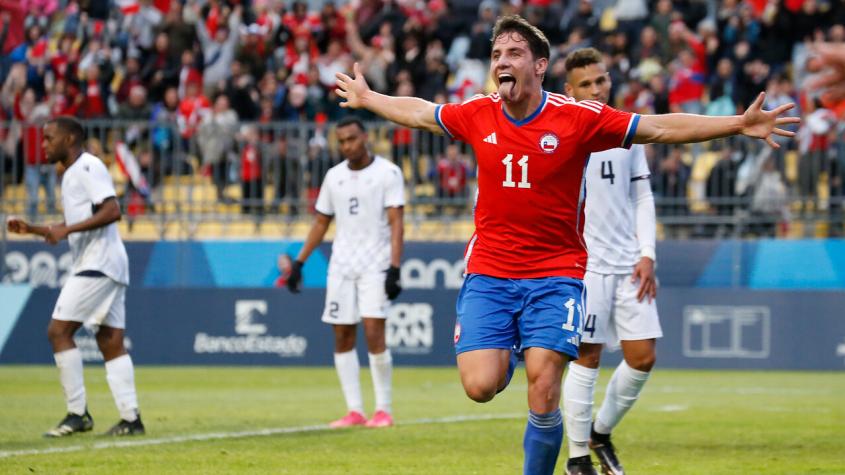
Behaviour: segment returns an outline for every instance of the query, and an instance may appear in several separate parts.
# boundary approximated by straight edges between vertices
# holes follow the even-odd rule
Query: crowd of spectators
[[[113,120],[148,122],[150,126],[120,129],[154,187],[167,174],[204,173],[211,177],[219,200],[227,202],[226,186],[240,181],[243,196],[263,200],[265,182],[272,183],[275,198],[314,193],[326,168],[335,161],[325,127],[346,114],[333,90],[335,72],[348,71],[357,60],[373,89],[388,94],[417,96],[437,102],[458,101],[493,88],[487,73],[491,32],[497,16],[518,12],[545,32],[553,46],[545,88],[563,92],[565,55],[579,47],[594,46],[604,52],[613,83],[612,104],[639,113],[689,112],[722,115],[741,113],[760,91],[767,91],[767,109],[792,100],[800,104],[793,112],[806,117],[796,141],[781,141],[783,147],[773,152],[740,140],[690,148],[652,147],[649,151],[660,216],[727,215],[743,210],[774,222],[786,220],[795,198],[800,197],[799,213],[827,210],[841,214],[845,153],[842,137],[845,103],[827,103],[804,87],[812,41],[845,44],[845,0],[407,0],[294,1],[286,0],[0,0],[0,49],[2,182],[25,182],[30,198],[29,212],[35,213],[39,186],[48,189],[46,207],[54,208],[55,173],[44,165],[38,125],[51,116],[70,114],[89,121],[89,130],[104,138]],[[471,202],[474,165],[465,148],[450,146],[446,140],[429,140],[427,148],[415,146],[411,132],[393,127],[386,139],[397,163],[414,148],[422,158],[409,166],[409,180],[433,187],[432,197]],[[717,156],[701,191],[692,186],[699,156]],[[268,124],[312,124],[293,139]],[[266,162],[288,161],[268,178]],[[708,206],[692,209],[689,198],[698,193]],[[244,204],[244,212],[261,213],[264,207]],[[797,167],[790,165],[790,152],[799,157]],[[787,180],[792,166],[798,176]],[[820,197],[819,182],[828,184]],[[763,233],[774,232],[770,222]]]

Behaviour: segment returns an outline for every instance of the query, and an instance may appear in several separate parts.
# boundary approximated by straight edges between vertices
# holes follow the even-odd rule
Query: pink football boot
[[[374,428],[389,427],[393,425],[393,420],[391,415],[385,411],[379,410],[374,413],[372,418],[366,422],[366,427]]]
[[[328,425],[332,428],[343,428],[369,424],[365,416],[359,412],[355,411],[349,411],[345,416],[340,419],[333,421]]]

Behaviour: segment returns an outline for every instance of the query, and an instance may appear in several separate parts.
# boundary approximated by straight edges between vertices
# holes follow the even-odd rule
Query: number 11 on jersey
[[[513,158],[513,154],[508,154],[501,162],[506,166],[505,179],[502,183],[502,186],[512,188],[517,187],[527,189],[531,188],[531,184],[528,180],[528,162],[529,158],[527,155],[523,155],[517,163],[521,169],[521,181],[516,184],[513,180],[513,166],[512,162]]]

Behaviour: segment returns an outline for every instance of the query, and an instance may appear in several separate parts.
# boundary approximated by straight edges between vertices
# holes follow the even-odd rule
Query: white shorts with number
[[[91,277],[74,275],[68,278],[61,291],[55,306],[52,318],[56,320],[79,322],[90,328],[95,329],[100,326],[106,326],[121,329],[125,329],[125,298],[126,286],[117,282],[105,276]]]
[[[584,322],[582,342],[606,345],[617,348],[619,340],[628,341],[649,339],[663,337],[655,300],[648,301],[648,297],[638,302],[637,295],[639,282],[631,282],[631,274],[623,275],[606,275],[587,271],[585,275],[587,316]]]
[[[355,278],[348,278],[341,275],[335,275],[329,274],[327,278],[326,304],[322,317],[322,321],[331,324],[339,324],[348,325],[360,323],[362,317],[373,318],[386,318],[387,314],[388,301],[385,289],[386,272],[378,272],[359,276]]]

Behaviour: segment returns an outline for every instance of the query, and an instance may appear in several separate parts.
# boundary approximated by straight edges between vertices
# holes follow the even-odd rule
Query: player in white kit
[[[595,474],[590,455],[591,447],[596,454],[605,474],[619,475],[624,473],[610,441],[610,434],[637,399],[655,362],[655,342],[662,334],[655,301],[656,285],[654,270],[656,221],[654,202],[649,181],[650,174],[643,145],[634,145],[628,150],[619,148],[591,154],[585,173],[586,189],[584,237],[588,252],[587,271],[585,275],[587,317],[585,321],[578,359],[570,363],[563,387],[566,428],[569,444],[568,475]],[[567,78],[566,93],[577,100],[608,102],[611,82],[600,52],[590,47],[572,52],[566,61]],[[616,347],[621,343],[624,358],[614,372],[607,389],[605,398],[593,423],[592,414],[595,387],[603,344]]]
[[[391,427],[392,359],[385,341],[385,323],[389,301],[395,299],[401,290],[399,280],[403,238],[404,183],[401,170],[390,161],[370,153],[367,146],[367,134],[362,122],[355,118],[347,118],[338,123],[336,130],[340,151],[345,160],[328,171],[316,202],[316,219],[297,258],[293,263],[288,285],[291,291],[298,292],[301,279],[301,267],[312,252],[322,241],[333,217],[336,221],[336,234],[333,244],[327,279],[326,304],[321,320],[333,326],[335,338],[334,361],[348,409],[346,416],[331,423],[334,428],[361,425],[372,427]],[[368,421],[364,415],[359,378],[359,361],[355,347],[357,324],[363,322],[376,401],[375,413]]]
[[[53,246],[67,237],[73,258],[71,272],[60,293],[47,331],[67,403],[67,415],[56,427],[45,433],[45,437],[61,437],[92,430],[93,420],[87,409],[82,356],[73,339],[75,332],[84,324],[95,332],[98,345],[105,361],[106,377],[121,418],[106,434],[117,436],[145,434],[138,409],[133,363],[123,343],[125,324],[125,294],[129,281],[128,258],[116,224],[121,214],[112,180],[101,159],[83,151],[84,130],[78,120],[68,117],[58,117],[45,124],[43,136],[44,150],[50,163],[60,163],[66,168],[61,181],[64,222],[50,225],[34,225],[17,218],[9,218],[7,225],[9,231],[22,234],[36,234]]]

